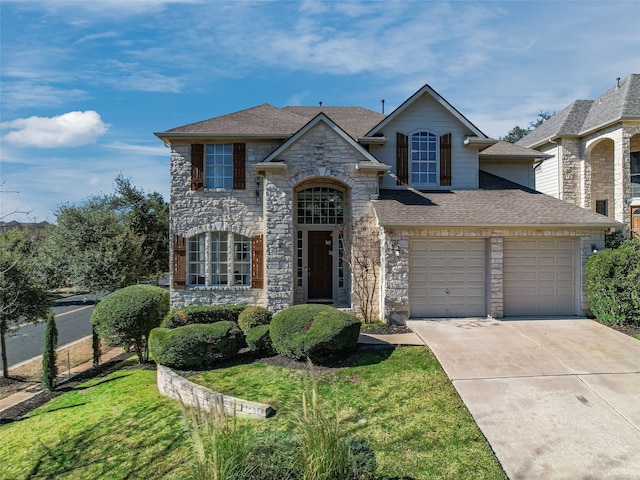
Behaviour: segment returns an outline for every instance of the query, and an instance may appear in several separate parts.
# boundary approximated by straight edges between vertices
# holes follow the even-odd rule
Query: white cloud
[[[165,147],[160,145],[158,146],[150,146],[130,144],[122,142],[117,141],[105,146],[108,148],[124,151],[129,153],[150,156],[160,156],[166,158],[170,155],[169,150]]]
[[[52,117],[32,117],[4,122],[0,124],[3,129],[11,130],[3,136],[3,140],[12,144],[29,147],[47,148],[74,147],[93,143],[108,131],[109,125],[104,123],[98,113],[94,111],[75,111]]]

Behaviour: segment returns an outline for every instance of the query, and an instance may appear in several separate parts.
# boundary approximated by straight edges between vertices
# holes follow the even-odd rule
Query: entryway
[[[333,298],[333,264],[332,249],[333,239],[331,231],[307,231],[308,243],[307,254],[308,296],[308,301],[327,302],[331,302]]]

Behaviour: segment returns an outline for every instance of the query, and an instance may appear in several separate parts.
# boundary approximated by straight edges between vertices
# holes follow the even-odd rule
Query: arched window
[[[428,131],[421,131],[411,135],[410,140],[410,172],[412,184],[437,184],[438,148],[438,136]]]
[[[298,192],[298,224],[328,225],[335,224],[342,224],[344,220],[344,193],[338,190],[326,187],[313,187]]]

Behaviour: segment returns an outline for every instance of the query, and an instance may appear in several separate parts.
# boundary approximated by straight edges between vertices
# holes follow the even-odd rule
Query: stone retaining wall
[[[267,418],[275,414],[275,410],[269,405],[224,395],[194,383],[182,377],[168,367],[157,365],[157,386],[160,394],[179,401],[186,405],[207,411],[211,411],[213,405],[222,403],[225,413],[229,415],[237,415],[263,419]]]

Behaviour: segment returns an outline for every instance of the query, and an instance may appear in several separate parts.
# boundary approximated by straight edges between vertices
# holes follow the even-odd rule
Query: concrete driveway
[[[509,478],[515,479],[594,479],[640,479],[640,342],[588,319],[571,318],[567,319],[516,320],[457,319],[408,321],[408,325],[431,348],[495,452]]]

